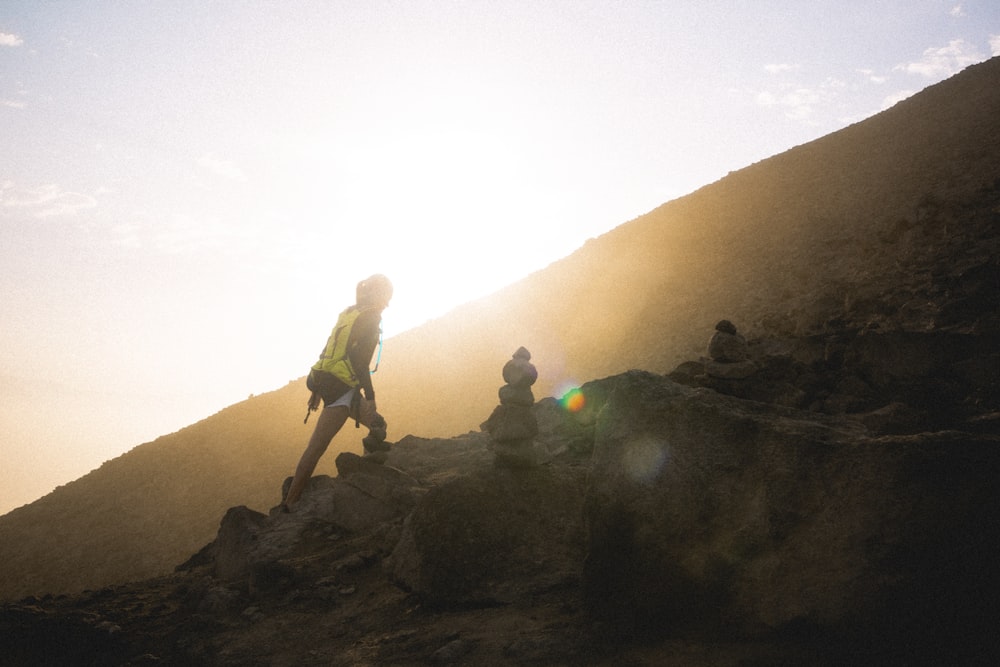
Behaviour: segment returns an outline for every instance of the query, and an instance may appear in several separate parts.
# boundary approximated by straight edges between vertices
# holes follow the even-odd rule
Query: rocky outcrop
[[[810,336],[763,338],[749,341],[747,364],[753,364],[754,372],[746,375],[712,372],[712,367],[741,365],[703,360],[682,363],[668,377],[685,386],[709,388],[723,394],[831,415],[851,413],[879,434],[901,434],[946,429],[982,430],[968,422],[1000,403],[1000,334],[947,331],[910,332],[844,328]]]
[[[338,477],[321,475],[311,478],[300,503],[292,513],[274,512],[270,517],[243,506],[231,508],[222,519],[216,539],[178,569],[185,570],[206,566],[213,577],[225,582],[250,583],[251,576],[280,562],[309,552],[315,545],[312,541],[318,534],[329,540],[332,536],[361,534],[387,530],[411,512],[423,490],[415,479],[398,469],[349,453],[342,453],[337,457]],[[392,541],[382,546],[385,551],[391,548]]]
[[[1000,470],[1000,441],[990,409],[973,420],[966,415],[950,429],[893,434],[893,420],[916,426],[912,407],[875,392],[897,383],[900,372],[882,345],[843,334],[836,366],[823,365],[809,340],[792,352],[787,341],[750,341],[748,348],[764,377],[775,378],[774,366],[811,368],[817,382],[845,388],[844,373],[885,378],[867,385],[873,411],[824,413],[831,401],[812,402],[813,410],[739,396],[637,370],[582,385],[582,407],[574,412],[547,398],[530,408],[540,430],[535,446],[546,455],[541,465],[527,469],[494,465],[491,434],[480,432],[449,440],[402,439],[382,466],[348,454],[338,458],[339,478],[316,477],[295,514],[269,517],[238,507],[227,513],[215,542],[185,566],[243,591],[296,588],[330,573],[304,564],[320,543],[337,554],[333,568],[345,562],[381,563],[382,577],[430,609],[452,611],[521,606],[546,595],[582,601],[588,622],[601,623],[607,638],[699,637],[704,641],[782,641],[790,635],[843,661],[861,654],[892,660],[993,655],[987,641],[1000,609],[993,593],[1000,585],[992,560],[1000,545],[1000,495],[993,489]],[[927,342],[924,370],[971,364],[991,352]],[[217,588],[206,591],[211,608],[220,597]],[[746,394],[759,384],[753,379],[741,391]]]
[[[585,514],[589,530],[584,586],[590,609],[628,631],[658,635],[692,628],[732,636],[806,630],[853,634],[880,645],[958,648],[954,638],[975,636],[981,648],[985,630],[1000,610],[993,594],[1000,580],[991,562],[1000,544],[1000,495],[993,489],[1000,469],[1000,438],[952,431],[874,438],[859,420],[785,409],[682,386],[646,372],[617,377],[599,424]]]
[[[580,521],[585,485],[585,471],[578,468],[547,467],[513,471],[503,467],[478,471],[430,490],[405,524],[401,539],[392,554],[391,571],[395,581],[434,607],[457,608],[492,606],[515,603],[557,587],[577,587],[584,555],[583,529]]]
[[[349,453],[337,457],[338,477],[315,476],[294,512],[268,516],[240,506],[226,512],[215,540],[178,569],[153,602],[135,603],[136,590],[99,592],[79,600],[37,600],[0,612],[0,623],[30,636],[44,622],[93,643],[97,626],[118,628],[128,645],[116,639],[100,650],[122,662],[142,651],[180,661],[243,665],[264,655],[277,662],[302,659],[304,649],[283,627],[305,625],[310,636],[327,636],[313,660],[331,664],[461,663],[508,664],[581,662],[609,666],[635,647],[659,660],[687,663],[693,645],[704,656],[694,664],[749,662],[832,665],[862,662],[984,664],[1000,658],[992,633],[1000,614],[995,554],[1000,546],[998,403],[987,376],[969,371],[962,387],[977,405],[952,414],[949,428],[913,429],[923,421],[913,387],[926,381],[894,362],[883,340],[842,331],[833,339],[748,341],[748,355],[761,369],[727,394],[699,383],[711,381],[690,361],[669,376],[637,371],[585,383],[572,410],[550,397],[529,407],[539,431],[532,444],[541,457],[533,468],[496,466],[491,433],[480,431],[449,439],[402,438],[379,464]],[[944,344],[932,336],[905,349],[924,350],[923,373],[979,368],[993,353],[989,346]],[[813,385],[867,393],[866,412],[830,411],[830,396],[795,407],[784,399]],[[761,377],[784,378],[788,386],[750,398]],[[869,377],[865,390],[845,377]],[[115,610],[143,609],[138,617]]]

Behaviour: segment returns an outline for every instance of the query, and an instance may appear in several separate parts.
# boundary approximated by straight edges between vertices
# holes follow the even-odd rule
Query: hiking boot
[[[369,428],[369,436],[372,436],[380,441],[384,441],[387,436],[387,424],[385,418],[376,413]]]
[[[365,451],[368,453],[384,451],[389,451],[392,444],[385,442],[387,434],[387,424],[384,418],[380,415],[376,413],[369,428],[369,433],[362,441]]]
[[[391,448],[391,443],[385,441],[384,438],[380,438],[374,433],[369,433],[369,435],[363,438],[362,442],[365,452],[369,453],[376,452],[388,452]]]

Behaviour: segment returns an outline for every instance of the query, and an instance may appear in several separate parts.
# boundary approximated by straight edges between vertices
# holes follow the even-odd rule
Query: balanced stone
[[[502,374],[505,384],[498,390],[500,404],[480,427],[489,433],[496,465],[511,468],[533,467],[537,462],[534,450],[534,438],[539,432],[537,419],[532,409],[534,397],[531,387],[537,379],[537,370],[530,362],[531,354],[526,348],[520,347],[502,369]]]
[[[742,362],[748,358],[748,349],[746,339],[738,333],[736,328],[729,320],[722,320],[715,326],[716,332],[709,342],[708,355],[713,361],[727,363]]]
[[[517,386],[508,384],[501,387],[498,393],[501,405],[505,405],[531,407],[534,403],[534,398],[533,393],[530,388]]]
[[[520,347],[510,360],[503,366],[502,375],[505,382],[509,385],[517,387],[529,387],[534,384],[537,378],[537,370],[530,362],[530,354],[524,347]]]

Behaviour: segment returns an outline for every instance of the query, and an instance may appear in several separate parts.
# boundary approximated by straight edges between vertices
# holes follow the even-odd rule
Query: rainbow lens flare
[[[585,397],[582,391],[579,387],[574,387],[565,393],[560,400],[560,402],[564,409],[574,413],[582,410],[586,402]]]

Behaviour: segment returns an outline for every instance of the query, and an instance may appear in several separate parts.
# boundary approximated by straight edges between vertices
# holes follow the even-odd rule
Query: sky
[[[1000,4],[993,0],[742,0],[646,2],[531,1],[205,1],[0,0],[0,514],[32,501],[134,447],[189,425],[255,393],[274,390],[306,374],[358,280],[378,271],[389,275],[397,289],[384,319],[388,356],[392,336],[538,271],[604,232],[747,165],[860,121],[970,65],[1000,54]]]

